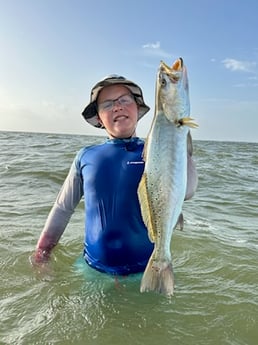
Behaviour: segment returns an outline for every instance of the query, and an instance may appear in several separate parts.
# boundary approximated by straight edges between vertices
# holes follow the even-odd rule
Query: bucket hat
[[[117,84],[120,84],[128,88],[133,95],[135,100],[139,107],[139,113],[138,120],[144,116],[150,109],[145,103],[143,97],[142,90],[138,85],[122,76],[114,74],[106,77],[100,81],[92,88],[90,96],[90,102],[85,108],[82,113],[82,115],[87,122],[95,127],[100,128],[104,128],[102,124],[98,121],[97,100],[98,96],[100,92],[104,87]]]

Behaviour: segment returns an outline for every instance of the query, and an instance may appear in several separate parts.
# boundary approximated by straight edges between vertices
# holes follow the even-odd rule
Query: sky
[[[89,101],[90,90],[94,84],[107,75],[115,73],[124,76],[140,85],[143,90],[145,101],[152,109],[139,121],[137,134],[142,137],[147,136],[154,113],[155,103],[155,81],[160,59],[170,65],[179,57],[183,58],[188,71],[190,93],[191,115],[200,126],[192,131],[193,139],[200,140],[241,141],[258,142],[258,0],[237,1],[233,0],[100,0],[0,0],[0,130],[7,131],[40,132],[97,135],[105,135],[104,130],[96,129],[88,124],[80,114]]]

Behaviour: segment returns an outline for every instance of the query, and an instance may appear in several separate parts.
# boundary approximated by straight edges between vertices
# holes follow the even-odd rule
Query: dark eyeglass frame
[[[107,112],[112,111],[116,103],[123,106],[127,106],[133,103],[134,102],[136,102],[134,95],[130,93],[125,93],[127,94],[124,94],[115,99],[106,100],[98,104],[97,103],[97,108],[98,112]]]

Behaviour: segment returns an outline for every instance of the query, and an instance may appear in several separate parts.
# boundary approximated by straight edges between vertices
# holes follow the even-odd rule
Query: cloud
[[[226,68],[232,71],[237,71],[250,72],[254,72],[255,69],[257,64],[255,63],[257,62],[247,61],[242,61],[230,58],[227,58],[223,60],[222,59],[222,63],[225,67]]]
[[[146,55],[150,57],[169,58],[171,58],[172,54],[167,52],[161,48],[161,45],[159,41],[158,41],[154,43],[147,43],[142,45],[142,47],[144,55]]]
[[[145,44],[142,46],[145,50],[147,48],[156,49],[160,49],[160,42],[158,41],[155,43],[149,43]]]

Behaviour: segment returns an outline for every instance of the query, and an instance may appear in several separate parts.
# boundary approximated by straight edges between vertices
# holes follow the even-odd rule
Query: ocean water
[[[174,230],[172,243],[173,263],[176,282],[175,295],[171,298],[152,293],[143,293],[139,291],[141,275],[137,275],[116,279],[94,271],[87,267],[81,258],[84,227],[83,204],[79,205],[58,245],[53,252],[51,263],[40,270],[31,265],[30,258],[50,209],[65,177],[76,152],[83,146],[103,141],[102,137],[4,132],[0,132],[0,191],[1,195],[0,214],[0,267],[1,273],[0,296],[0,344],[44,344],[143,345],[187,344],[206,345],[258,345],[258,144],[202,141],[194,141],[194,153],[199,176],[199,186],[194,198],[184,204],[185,227],[183,231]]]

